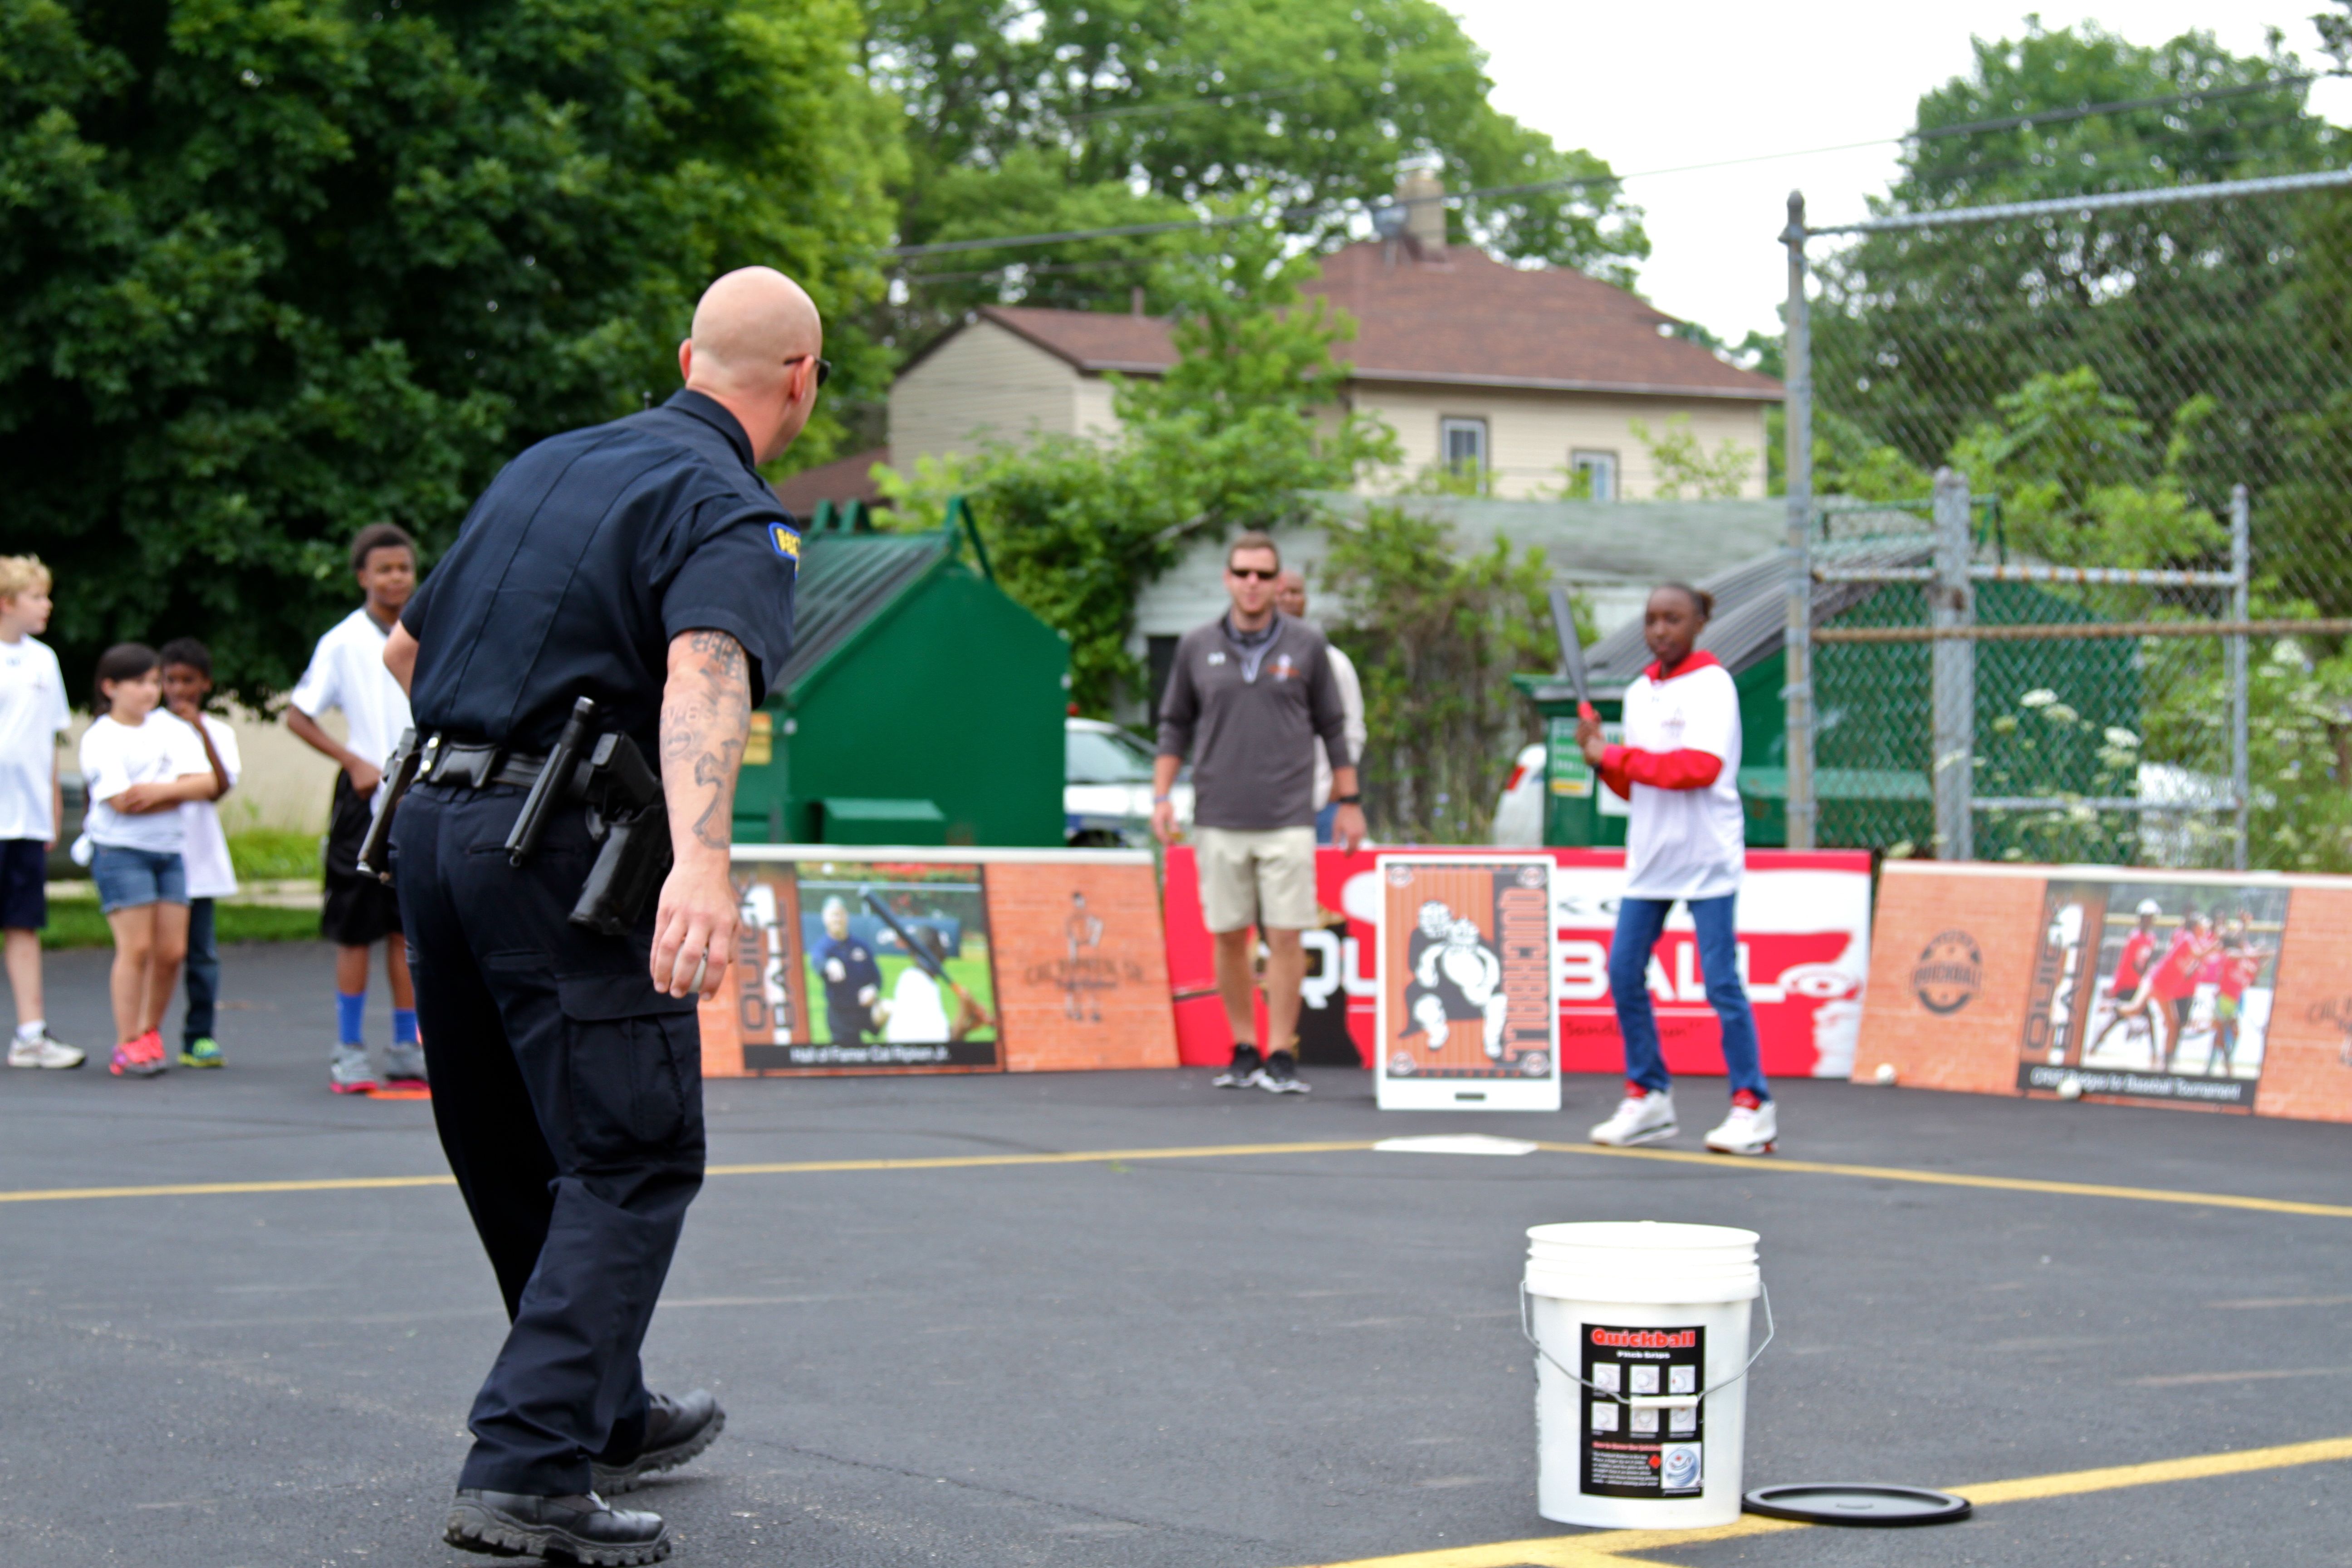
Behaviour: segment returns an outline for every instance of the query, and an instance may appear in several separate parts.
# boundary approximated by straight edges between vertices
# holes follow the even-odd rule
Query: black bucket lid
[[[1766,1487],[1748,1491],[1742,1500],[1746,1512],[1822,1525],[1887,1528],[1956,1522],[1970,1516],[1973,1506],[1963,1497],[1926,1488],[1867,1483],[1813,1483]]]

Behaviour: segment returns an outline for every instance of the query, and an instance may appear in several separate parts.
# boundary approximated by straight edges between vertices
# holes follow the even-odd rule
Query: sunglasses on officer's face
[[[813,354],[803,354],[786,359],[782,363],[788,367],[803,360],[814,360],[816,367],[816,386],[822,390],[829,378],[833,367],[830,360]]]
[[[1268,582],[1276,581],[1280,575],[1279,569],[1262,569],[1228,567],[1228,574],[1237,578]]]

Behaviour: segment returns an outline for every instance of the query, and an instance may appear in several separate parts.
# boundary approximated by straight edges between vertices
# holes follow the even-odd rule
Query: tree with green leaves
[[[699,290],[721,270],[770,262],[802,278],[829,314],[848,310],[881,288],[870,257],[887,238],[893,123],[858,71],[859,16],[850,0],[499,0],[463,5],[443,0],[188,0],[127,7],[74,0],[0,0],[0,458],[11,477],[12,547],[38,550],[58,571],[57,632],[70,667],[117,637],[202,635],[233,690],[256,699],[289,685],[318,630],[350,606],[346,542],[365,523],[398,521],[434,548],[451,537],[470,498],[520,446],[556,430],[631,412],[676,387],[675,353]]]
[[[1472,199],[1450,216],[1454,234],[1509,258],[1577,267],[1623,283],[1648,244],[1601,159],[1564,148],[1491,107],[1483,55],[1435,0],[868,0],[867,67],[903,105],[910,166],[898,192],[898,235],[906,245],[1192,220],[1214,204],[1265,192],[1317,248],[1327,248],[1393,186],[1400,163],[1417,154],[1439,158],[1454,187],[1528,187]],[[1044,249],[983,249],[919,260],[906,274],[911,296],[891,317],[897,342],[918,343],[976,303],[998,301],[1118,309],[1170,255],[1202,248],[1199,237],[1164,232],[1064,242]]]
[[[1486,839],[1500,788],[1528,732],[1528,710],[1509,679],[1517,671],[1555,668],[1558,652],[1546,605],[1550,576],[1540,550],[1517,552],[1502,538],[1484,552],[1465,553],[1443,519],[1376,504],[1358,522],[1329,525],[1330,548],[1320,584],[1345,606],[1330,636],[1355,663],[1363,688],[1369,740],[1362,763],[1372,829],[1381,839],[1412,843],[1477,843]]]
[[[1818,258],[1822,292],[1812,315],[1818,433],[1845,465],[1885,447],[1924,470],[2038,377],[2085,371],[2146,429],[2185,437],[2169,465],[2195,504],[2218,511],[2239,481],[2262,490],[2280,480],[2294,412],[2314,406],[2344,374],[2318,354],[2294,303],[2298,279],[2315,266],[2339,266],[2303,246],[2305,198],[2157,205],[1874,233]],[[2306,108],[2307,68],[2274,45],[2265,56],[2235,56],[2201,32],[2144,47],[2088,24],[1978,45],[1974,69],[1924,96],[1900,176],[1874,211],[1895,216],[2338,167],[2346,158],[2344,136]],[[2153,479],[2166,447],[2143,444],[2133,459],[2136,479]],[[2137,105],[2057,120],[2038,117],[2098,104]],[[2185,425],[2181,414],[2201,398],[2210,403]],[[2079,490],[2097,481],[2083,474],[2063,480]]]
[[[911,474],[884,473],[901,526],[937,527],[950,495],[963,493],[972,509],[1000,581],[1013,596],[1071,639],[1073,697],[1088,712],[1106,713],[1121,691],[1139,691],[1141,670],[1129,648],[1137,590],[1197,540],[1302,520],[1307,513],[1303,490],[1349,487],[1366,468],[1397,460],[1392,432],[1341,405],[1348,366],[1339,354],[1354,323],[1299,289],[1313,262],[1290,251],[1279,223],[1263,218],[1230,229],[1223,255],[1163,265],[1153,287],[1178,305],[1177,362],[1162,377],[1118,381],[1113,400],[1120,428],[1110,437],[1068,436],[991,445],[975,458],[925,461]]]

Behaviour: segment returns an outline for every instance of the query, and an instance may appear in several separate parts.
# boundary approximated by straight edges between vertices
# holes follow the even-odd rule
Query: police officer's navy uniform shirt
[[[657,409],[545,439],[515,458],[474,504],[455,544],[407,605],[401,620],[420,645],[410,696],[417,728],[541,753],[551,749],[579,695],[597,701],[600,729],[622,729],[654,759],[669,641],[690,629],[728,633],[749,655],[751,703],[757,706],[791,650],[793,591],[801,541],[796,524],[753,468],[751,445],[738,421],[714,398],[684,389]]]

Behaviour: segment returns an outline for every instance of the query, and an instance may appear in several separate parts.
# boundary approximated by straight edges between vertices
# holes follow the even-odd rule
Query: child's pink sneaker
[[[110,1058],[110,1072],[115,1076],[149,1077],[160,1075],[166,1070],[166,1062],[159,1031],[152,1030],[117,1047]]]

